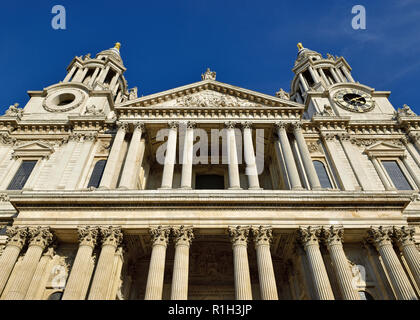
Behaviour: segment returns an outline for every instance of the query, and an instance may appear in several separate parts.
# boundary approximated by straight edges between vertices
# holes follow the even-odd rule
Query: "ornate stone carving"
[[[310,142],[307,144],[308,148],[308,149],[310,153],[322,152],[322,149],[320,147],[318,142]]]
[[[404,104],[402,108],[398,108],[397,112],[397,116],[417,116],[411,109],[407,104]]]
[[[12,245],[16,246],[21,249],[24,245],[27,239],[28,233],[28,229],[25,227],[20,227],[12,226],[6,228],[7,241],[6,242],[7,245]]]
[[[331,106],[326,104],[324,104],[324,108],[323,111],[319,112],[316,113],[315,116],[328,117],[334,117],[335,115],[333,111]]]
[[[128,99],[129,100],[133,100],[138,98],[138,89],[137,87],[133,87],[133,88],[129,90]]]
[[[179,122],[177,121],[172,121],[168,122],[168,127],[171,129],[175,129],[179,127]]]
[[[79,242],[81,246],[89,246],[93,248],[96,246],[99,230],[97,227],[92,227],[87,226],[83,227],[79,227],[78,230],[78,234]]]
[[[16,138],[10,136],[10,134],[4,132],[0,134],[0,142],[5,145],[14,145],[16,142],[17,141]]]
[[[0,196],[0,202],[6,202],[10,201],[10,198],[8,194],[6,193],[1,193]]]
[[[254,242],[256,246],[261,245],[270,245],[272,242],[273,237],[272,232],[272,228],[270,227],[264,226],[260,226],[258,227],[254,227],[253,226],[252,231]]]
[[[244,121],[246,122],[242,122],[241,125],[243,129],[252,129],[253,123],[249,121]]]
[[[233,108],[248,107],[261,107],[261,105],[248,101],[248,100],[208,90],[193,94],[180,97],[176,99],[176,106],[187,107],[229,107]]]
[[[83,61],[86,61],[91,59],[91,54],[90,53],[86,54],[83,58]]]
[[[171,227],[159,226],[157,227],[151,227],[149,231],[150,233],[152,242],[154,245],[158,244],[166,246],[168,244]]]
[[[196,124],[197,126],[196,122],[190,121],[188,121],[186,125],[187,127],[187,129],[192,129],[196,128]]]
[[[144,122],[135,122],[133,123],[134,129],[140,129],[143,133],[145,129],[145,125]]]
[[[116,124],[118,129],[125,130],[123,131],[128,131],[129,124],[127,122],[117,121]]]
[[[230,121],[223,123],[225,124],[225,128],[228,129],[234,129],[236,126],[236,122]]]
[[[290,94],[285,91],[281,88],[280,87],[279,91],[276,92],[276,97],[287,100],[290,100]]]
[[[401,228],[393,227],[392,233],[392,237],[400,244],[404,246],[405,245],[414,245],[415,243],[414,235],[416,230],[412,227],[408,227],[402,226]]]
[[[14,105],[10,105],[6,112],[5,113],[6,116],[9,116],[21,118],[21,117],[23,114],[23,109],[19,108],[18,109],[19,103],[15,103]]]
[[[123,235],[121,227],[116,227],[110,226],[108,227],[104,227],[100,228],[100,232],[102,240],[102,246],[109,245],[116,247],[120,246],[122,242],[123,238]]]
[[[299,122],[293,122],[292,121],[291,126],[293,129],[294,130],[298,131],[302,129],[302,124]]]
[[[288,124],[284,122],[276,122],[275,124],[275,128],[278,129],[283,129],[287,130]]]
[[[232,244],[236,245],[237,244],[247,245],[250,228],[249,226],[237,226],[235,227],[229,227],[228,231]]]
[[[325,228],[323,227],[321,231],[321,236],[322,240],[325,244],[329,246],[337,244],[341,244],[343,241],[343,237],[344,231],[343,227],[339,226],[340,227],[334,226],[330,226],[329,228]]]
[[[368,230],[368,234],[367,241],[372,244],[376,247],[380,247],[380,246],[392,244],[391,240],[392,232],[392,228],[390,227],[385,227],[381,226],[377,228],[372,227]]]
[[[310,227],[299,227],[298,231],[297,232],[297,241],[301,244],[305,246],[307,246],[313,244],[318,244],[319,238],[321,234],[321,228],[319,227],[314,227],[308,226]]]
[[[86,107],[85,115],[95,116],[100,115],[105,115],[103,108],[99,108],[92,104],[92,105]]]
[[[181,227],[173,227],[172,230],[174,237],[174,241],[176,245],[180,244],[191,245],[192,240],[194,239],[193,228],[191,227],[179,226]]]
[[[201,75],[201,79],[204,80],[216,80],[216,72],[210,70],[210,68],[207,68],[206,72],[205,73]]]
[[[52,243],[54,239],[54,236],[49,227],[43,227],[39,226],[37,227],[29,227],[28,231],[29,241],[29,245],[32,246],[38,246],[44,249]]]

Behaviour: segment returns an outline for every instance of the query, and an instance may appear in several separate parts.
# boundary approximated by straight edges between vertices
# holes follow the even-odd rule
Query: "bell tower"
[[[126,79],[124,77],[125,68],[120,53],[121,44],[117,42],[114,47],[100,52],[93,59],[89,53],[84,56],[76,56],[67,68],[67,74],[63,80],[46,88],[42,91],[30,91],[29,94],[31,98],[25,107],[24,112],[24,118],[50,118],[66,120],[70,116],[104,116],[109,119],[114,118],[114,105],[124,101],[137,98],[137,89],[128,90]]]
[[[306,107],[305,117],[310,119],[313,115],[320,114],[335,116],[348,116],[353,119],[365,119],[367,115],[375,115],[375,118],[386,119],[391,118],[395,110],[388,99],[390,92],[381,92],[355,81],[351,73],[352,69],[344,57],[334,56],[328,53],[325,58],[319,53],[304,47],[301,43],[297,43],[298,52],[296,61],[292,70],[295,75],[291,83],[291,100],[304,104]]]

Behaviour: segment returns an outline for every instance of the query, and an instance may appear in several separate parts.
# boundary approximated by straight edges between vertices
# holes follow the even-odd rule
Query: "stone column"
[[[187,300],[188,296],[188,287],[189,265],[189,250],[191,243],[194,237],[192,227],[186,227],[182,226],[171,229],[173,230],[175,246],[175,254],[173,274],[172,280],[171,295],[171,300]]]
[[[252,137],[252,125],[250,122],[242,123],[243,132],[244,150],[244,157],[246,165],[246,169],[245,173],[248,178],[248,189],[260,189],[256,160],[253,144]]]
[[[260,286],[261,298],[264,300],[278,300],[277,288],[271,254],[270,249],[270,245],[272,241],[272,230],[270,227],[266,227],[260,226],[260,227],[252,229],[257,257],[258,269]]]
[[[77,68],[74,64],[73,66],[64,79],[63,82],[69,82],[69,81],[73,75]]]
[[[45,272],[49,264],[55,255],[55,251],[53,247],[49,247],[44,253],[40,259],[30,285],[26,294],[25,300],[41,300],[43,291],[45,288],[45,284],[49,275]]]
[[[336,228],[332,226],[326,229],[322,228],[322,237],[325,244],[329,252],[332,262],[333,266],[338,282],[342,296],[346,300],[360,300],[360,296],[353,286],[352,281],[353,277],[352,276],[351,269],[342,246],[343,239],[343,235],[344,231],[342,227]]]
[[[169,239],[170,229],[169,227],[164,227],[160,226],[158,227],[154,227],[150,229],[151,236],[153,245],[152,246],[152,250],[146,287],[145,300],[161,300],[162,298],[164,275],[165,263],[166,251]]]
[[[293,126],[294,134],[302,159],[305,170],[307,174],[310,185],[313,190],[321,189],[321,185],[310,155],[309,151],[302,132],[300,123],[293,123],[292,126]]]
[[[281,122],[276,123],[277,133],[279,138],[280,144],[285,161],[286,168],[289,178],[292,191],[293,190],[302,190],[303,188],[300,179],[298,171],[296,165],[293,154],[287,134],[285,124]]]
[[[88,83],[88,86],[93,86],[94,82],[96,79],[99,73],[100,69],[99,67],[96,67],[94,72],[91,78]]]
[[[313,79],[314,83],[320,82],[319,81],[319,79],[317,75],[311,65],[310,67],[309,65],[308,69]]]
[[[141,163],[142,159],[140,159],[141,147],[141,137],[144,130],[144,123],[140,122],[136,122],[134,125],[134,129],[129,147],[125,161],[119,185],[120,188],[134,189],[139,166]]]
[[[6,245],[0,257],[0,297],[4,289],[17,260],[22,249],[26,241],[28,234],[28,229],[25,227],[8,227],[6,232],[7,236],[7,240]]]
[[[338,76],[333,67],[330,67],[330,71],[334,79],[338,84],[339,82],[340,84],[341,80]]]
[[[86,283],[89,282],[91,274],[90,271],[91,260],[93,251],[96,245],[98,234],[98,228],[86,226],[86,227],[78,227],[79,245],[76,257],[73,264],[63,295],[62,300],[83,300],[86,298],[87,288]]]
[[[417,300],[416,295],[402,266],[393,248],[390,236],[392,235],[392,228],[382,228],[384,227],[375,228],[371,227],[368,231],[368,241],[374,245],[378,251],[381,257],[395,293],[397,300]]]
[[[98,262],[90,290],[88,298],[90,300],[104,300],[107,298],[107,294],[109,282],[113,280],[112,277],[114,257],[117,247],[121,245],[123,239],[123,235],[122,231],[120,227],[113,227],[111,226],[107,228],[104,227],[100,229],[101,236],[102,240],[102,247]]]
[[[306,252],[307,258],[313,281],[314,287],[315,295],[318,300],[334,300],[334,297],[326,269],[320,250],[319,245],[319,237],[321,229],[309,227],[305,228],[300,227],[298,231],[298,240],[303,246]]]
[[[230,236],[233,247],[234,268],[235,284],[235,294],[236,300],[252,300],[252,293],[250,276],[248,260],[247,251],[247,246],[249,231],[250,227],[235,226],[237,227],[230,227],[228,231]]]
[[[415,232],[414,228],[408,228],[404,226],[400,228],[394,227],[393,230],[393,236],[401,251],[418,286],[420,289],[420,254],[417,248],[416,248],[414,236]]]
[[[302,75],[302,73],[299,73],[298,77],[299,77],[300,82],[303,88],[303,92],[302,93],[306,92],[309,89],[307,84],[305,80]]]
[[[178,122],[168,122],[169,128],[169,135],[168,139],[164,165],[162,177],[162,181],[161,188],[164,189],[172,189],[173,180],[174,166],[176,161],[177,129],[179,125]]]
[[[378,173],[379,177],[382,182],[384,186],[385,190],[395,190],[395,189],[390,183],[383,170],[384,170],[380,165],[378,160],[373,156],[371,156],[369,157],[375,168],[377,173]]]
[[[330,84],[330,83],[324,72],[322,68],[320,68],[318,69],[321,76],[326,86],[329,86]]]
[[[343,65],[342,70],[349,81],[354,83],[355,82],[346,66],[344,66]]]
[[[228,161],[229,183],[229,189],[241,189],[240,184],[240,180],[238,162],[237,150],[235,132],[235,122],[226,122],[225,124],[227,132],[226,131],[227,139],[227,151]]]
[[[194,140],[194,129],[197,125],[193,122],[188,121],[187,125],[185,135],[183,150],[182,167],[181,188],[186,189],[191,189],[192,177],[193,152]]]
[[[119,169],[118,167],[121,157],[121,150],[128,127],[128,123],[117,122],[118,130],[113,142],[111,150],[109,154],[103,174],[100,184],[100,188],[109,189],[115,187]]]
[[[48,227],[29,227],[29,245],[26,253],[17,272],[15,280],[11,285],[7,295],[3,298],[6,300],[23,300],[27,292],[44,249],[50,245],[53,240],[53,235]]]

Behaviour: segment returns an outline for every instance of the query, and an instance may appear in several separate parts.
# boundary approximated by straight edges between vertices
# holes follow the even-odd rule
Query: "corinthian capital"
[[[108,227],[104,227],[100,228],[100,232],[102,239],[102,246],[109,245],[116,247],[118,247],[122,242],[123,238],[123,234],[121,228],[122,227],[114,227],[110,226]]]
[[[252,228],[252,232],[254,239],[255,246],[264,245],[270,245],[272,241],[273,236],[272,235],[272,227],[260,226],[258,227],[254,227]]]
[[[343,227],[331,226],[328,228],[324,228],[323,226],[321,233],[322,240],[327,246],[340,245],[342,244],[344,231]]]
[[[31,227],[28,229],[29,239],[29,246],[38,246],[44,249],[52,243],[54,239],[54,236],[49,227],[43,227],[37,226],[39,227]]]
[[[17,247],[21,250],[27,239],[28,233],[28,229],[25,227],[19,227],[13,226],[11,227],[7,227],[6,231],[7,239],[6,245],[12,245]]]
[[[302,124],[299,122],[294,122],[292,123],[291,124],[291,125],[293,129],[293,130],[297,131],[302,129]]]
[[[236,126],[236,122],[230,121],[226,122],[225,123],[225,128],[228,129],[234,129]]]
[[[169,239],[170,231],[171,231],[170,227],[160,226],[156,227],[154,227],[150,228],[150,233],[152,240],[153,245],[162,245],[167,246]]]
[[[251,227],[245,226],[238,226],[234,227],[229,227],[228,231],[229,233],[230,238],[233,245],[247,245],[250,228]]]
[[[317,227],[312,227],[310,226],[306,228],[304,227],[299,227],[298,232],[297,238],[298,242],[305,246],[315,245],[319,245],[319,238],[321,234],[321,228]]]
[[[137,129],[142,130],[140,131],[144,131],[145,127],[145,126],[144,122],[134,122],[133,124],[134,130]]]
[[[415,245],[415,241],[414,236],[415,232],[414,228],[402,226],[401,228],[395,227],[393,227],[392,237],[397,241],[398,245],[406,246],[407,245]]]
[[[252,129],[253,123],[249,121],[246,121],[241,123],[242,129]]]
[[[190,121],[188,121],[186,125],[187,129],[192,129],[196,128],[197,125],[196,122]]]
[[[128,128],[129,126],[127,122],[117,121],[117,123],[116,124],[118,129],[121,130],[128,131]]]
[[[172,230],[173,234],[175,238],[175,245],[187,245],[189,246],[194,238],[193,229],[194,228],[190,227],[181,226],[179,227],[173,227]]]
[[[287,124],[284,122],[276,122],[274,125],[276,129],[282,129],[286,130],[287,128]]]
[[[98,234],[99,234],[99,229],[96,227],[92,227],[86,226],[84,227],[79,227],[78,230],[78,234],[80,246],[89,246],[93,248],[96,246]]]
[[[171,129],[177,129],[179,126],[179,122],[177,121],[172,121],[168,122],[168,127]]]
[[[381,226],[377,228],[371,227],[368,231],[368,235],[367,240],[368,242],[373,244],[377,248],[378,248],[385,245],[392,245],[391,239],[392,233],[392,228],[390,227],[383,227]]]

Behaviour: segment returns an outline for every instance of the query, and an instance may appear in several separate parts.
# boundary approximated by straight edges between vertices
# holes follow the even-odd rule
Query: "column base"
[[[242,190],[242,188],[240,187],[229,187],[228,190]]]
[[[301,191],[306,189],[302,187],[294,187],[289,190],[297,191]]]
[[[192,190],[192,187],[183,186],[185,187],[180,186],[182,187],[178,188],[178,189],[187,190]]]
[[[248,190],[263,190],[263,188],[259,187],[252,187],[248,188]]]
[[[168,187],[161,187],[156,190],[171,190],[174,188]]]

